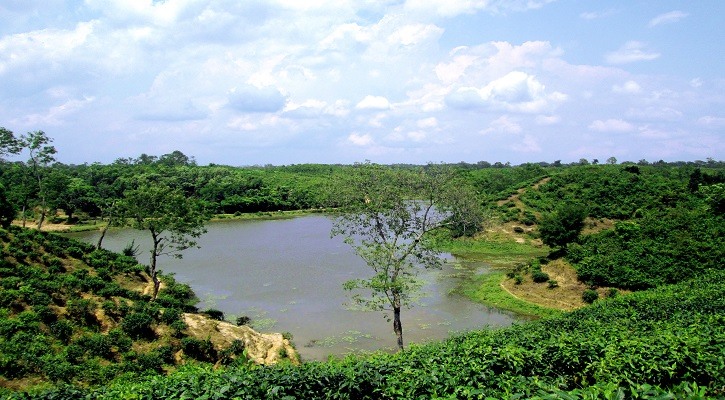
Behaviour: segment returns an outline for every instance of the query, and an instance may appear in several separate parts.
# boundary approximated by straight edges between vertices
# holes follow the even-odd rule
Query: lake
[[[234,321],[237,316],[251,316],[255,328],[260,331],[290,332],[302,359],[324,360],[330,356],[383,349],[395,349],[396,341],[391,322],[387,322],[382,312],[354,311],[344,306],[349,299],[341,284],[350,279],[368,277],[372,272],[340,237],[330,238],[331,220],[322,214],[289,219],[248,221],[233,220],[208,223],[208,232],[197,241],[200,247],[184,251],[182,259],[163,257],[159,259],[159,269],[166,273],[173,273],[178,281],[189,284],[201,300],[199,309],[215,308],[224,312],[227,320]],[[424,295],[412,309],[401,311],[405,345],[446,338],[452,333],[481,328],[507,326],[518,320],[515,315],[474,303],[454,292],[463,280],[486,270],[486,265],[464,261],[444,254],[446,261],[444,269],[425,271],[420,276],[425,282]],[[128,229],[110,230],[104,240],[104,248],[118,252],[133,240],[140,246],[138,260],[147,265],[152,242],[149,233]],[[81,232],[66,235],[95,245],[99,232]]]

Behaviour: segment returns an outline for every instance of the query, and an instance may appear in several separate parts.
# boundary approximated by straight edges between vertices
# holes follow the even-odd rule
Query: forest
[[[192,246],[196,228],[210,219],[273,214],[288,210],[320,212],[343,204],[335,185],[355,169],[354,165],[200,166],[182,152],[118,160],[111,164],[67,165],[56,162],[49,138],[35,133],[13,147],[3,143],[4,154],[28,154],[28,161],[0,161],[0,242],[0,384],[4,398],[361,398],[531,398],[536,399],[653,398],[724,398],[725,389],[725,163],[714,160],[670,163],[595,161],[534,163],[512,166],[507,163],[446,164],[456,180],[470,187],[484,217],[473,231],[453,224],[438,232],[430,244],[447,248],[485,246],[487,228],[504,225],[519,228],[525,238],[540,243],[546,254],[506,270],[505,279],[540,282],[556,295],[557,287],[541,268],[552,262],[566,262],[584,287],[585,307],[507,328],[468,332],[437,343],[411,346],[394,354],[384,352],[299,364],[288,359],[270,367],[248,362],[241,342],[222,350],[189,335],[182,314],[202,312],[190,287],[139,262],[132,248],[122,255],[36,229],[47,223],[65,225],[68,229],[131,226],[147,231],[168,230],[186,235],[186,241],[159,242],[174,250]],[[387,176],[411,176],[432,166],[394,165],[380,167]],[[153,187],[177,197],[143,198]],[[171,199],[177,202],[172,210],[150,206]],[[205,310],[209,317],[225,319],[217,310]],[[138,287],[154,283],[153,292],[139,292]],[[164,218],[178,213],[176,221]]]

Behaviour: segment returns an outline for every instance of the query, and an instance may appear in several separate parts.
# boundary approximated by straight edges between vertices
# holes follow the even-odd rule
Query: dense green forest
[[[102,226],[128,224],[130,199],[150,186],[161,187],[195,203],[200,217],[335,207],[335,180],[349,171],[346,165],[302,165],[254,167],[200,166],[181,152],[119,160],[111,164],[65,165],[55,162],[50,151],[45,161],[0,161],[1,241],[0,284],[0,385],[30,392],[7,391],[4,395],[11,398],[568,398],[722,398],[725,394],[725,213],[725,165],[715,161],[684,163],[591,163],[585,160],[567,165],[558,162],[512,166],[500,163],[454,164],[455,174],[474,187],[486,211],[487,225],[512,224],[532,240],[542,240],[550,254],[532,261],[532,277],[544,263],[565,259],[588,288],[610,287],[612,295],[580,310],[510,328],[473,332],[438,343],[412,347],[400,353],[349,357],[341,360],[261,367],[242,361],[243,345],[217,352],[208,342],[189,336],[180,315],[194,310],[195,298],[189,287],[166,276],[157,297],[132,288],[150,282],[149,266],[140,265],[132,255],[120,255],[29,228],[44,222]],[[474,242],[486,236],[467,231],[468,238],[457,239],[455,232],[444,240]],[[390,171],[419,169],[427,166],[394,165]],[[616,295],[616,288],[633,293]]]

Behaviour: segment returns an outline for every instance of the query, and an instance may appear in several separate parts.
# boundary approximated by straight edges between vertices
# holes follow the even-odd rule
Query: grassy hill
[[[86,385],[106,383],[118,376],[129,373],[164,373],[175,369],[177,365],[193,361],[224,364],[238,362],[245,363],[261,339],[247,327],[226,327],[234,333],[222,340],[213,340],[222,323],[194,313],[197,299],[188,285],[178,283],[170,276],[163,277],[163,288],[155,300],[150,297],[152,283],[144,267],[133,258],[114,253],[53,234],[11,226],[8,230],[0,229],[0,387],[23,389],[45,383],[72,383]]]

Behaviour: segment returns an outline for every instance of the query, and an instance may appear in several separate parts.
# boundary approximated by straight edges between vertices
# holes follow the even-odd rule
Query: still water
[[[163,256],[159,261],[159,269],[166,273],[173,273],[178,281],[189,284],[201,300],[199,309],[215,308],[224,312],[227,319],[233,321],[238,316],[251,316],[255,328],[261,331],[290,332],[302,358],[324,360],[329,356],[382,349],[393,349],[396,343],[391,323],[387,322],[382,312],[354,311],[344,306],[349,299],[341,284],[350,279],[368,277],[370,272],[363,261],[339,237],[329,238],[332,221],[324,216],[316,215],[291,219],[264,221],[227,221],[208,223],[208,232],[199,239],[199,249],[184,250],[182,260]],[[468,263],[445,254],[447,261],[443,269],[422,272],[421,277],[426,283],[421,301],[411,309],[402,311],[402,322],[406,344],[446,338],[452,333],[487,327],[507,326],[518,320],[514,315],[474,303],[453,292],[463,279],[486,270],[485,265]],[[139,261],[147,265],[151,242],[148,232],[125,229],[107,232],[103,247],[118,252],[133,240],[140,246]],[[81,232],[67,235],[86,242],[96,243],[99,232]]]

